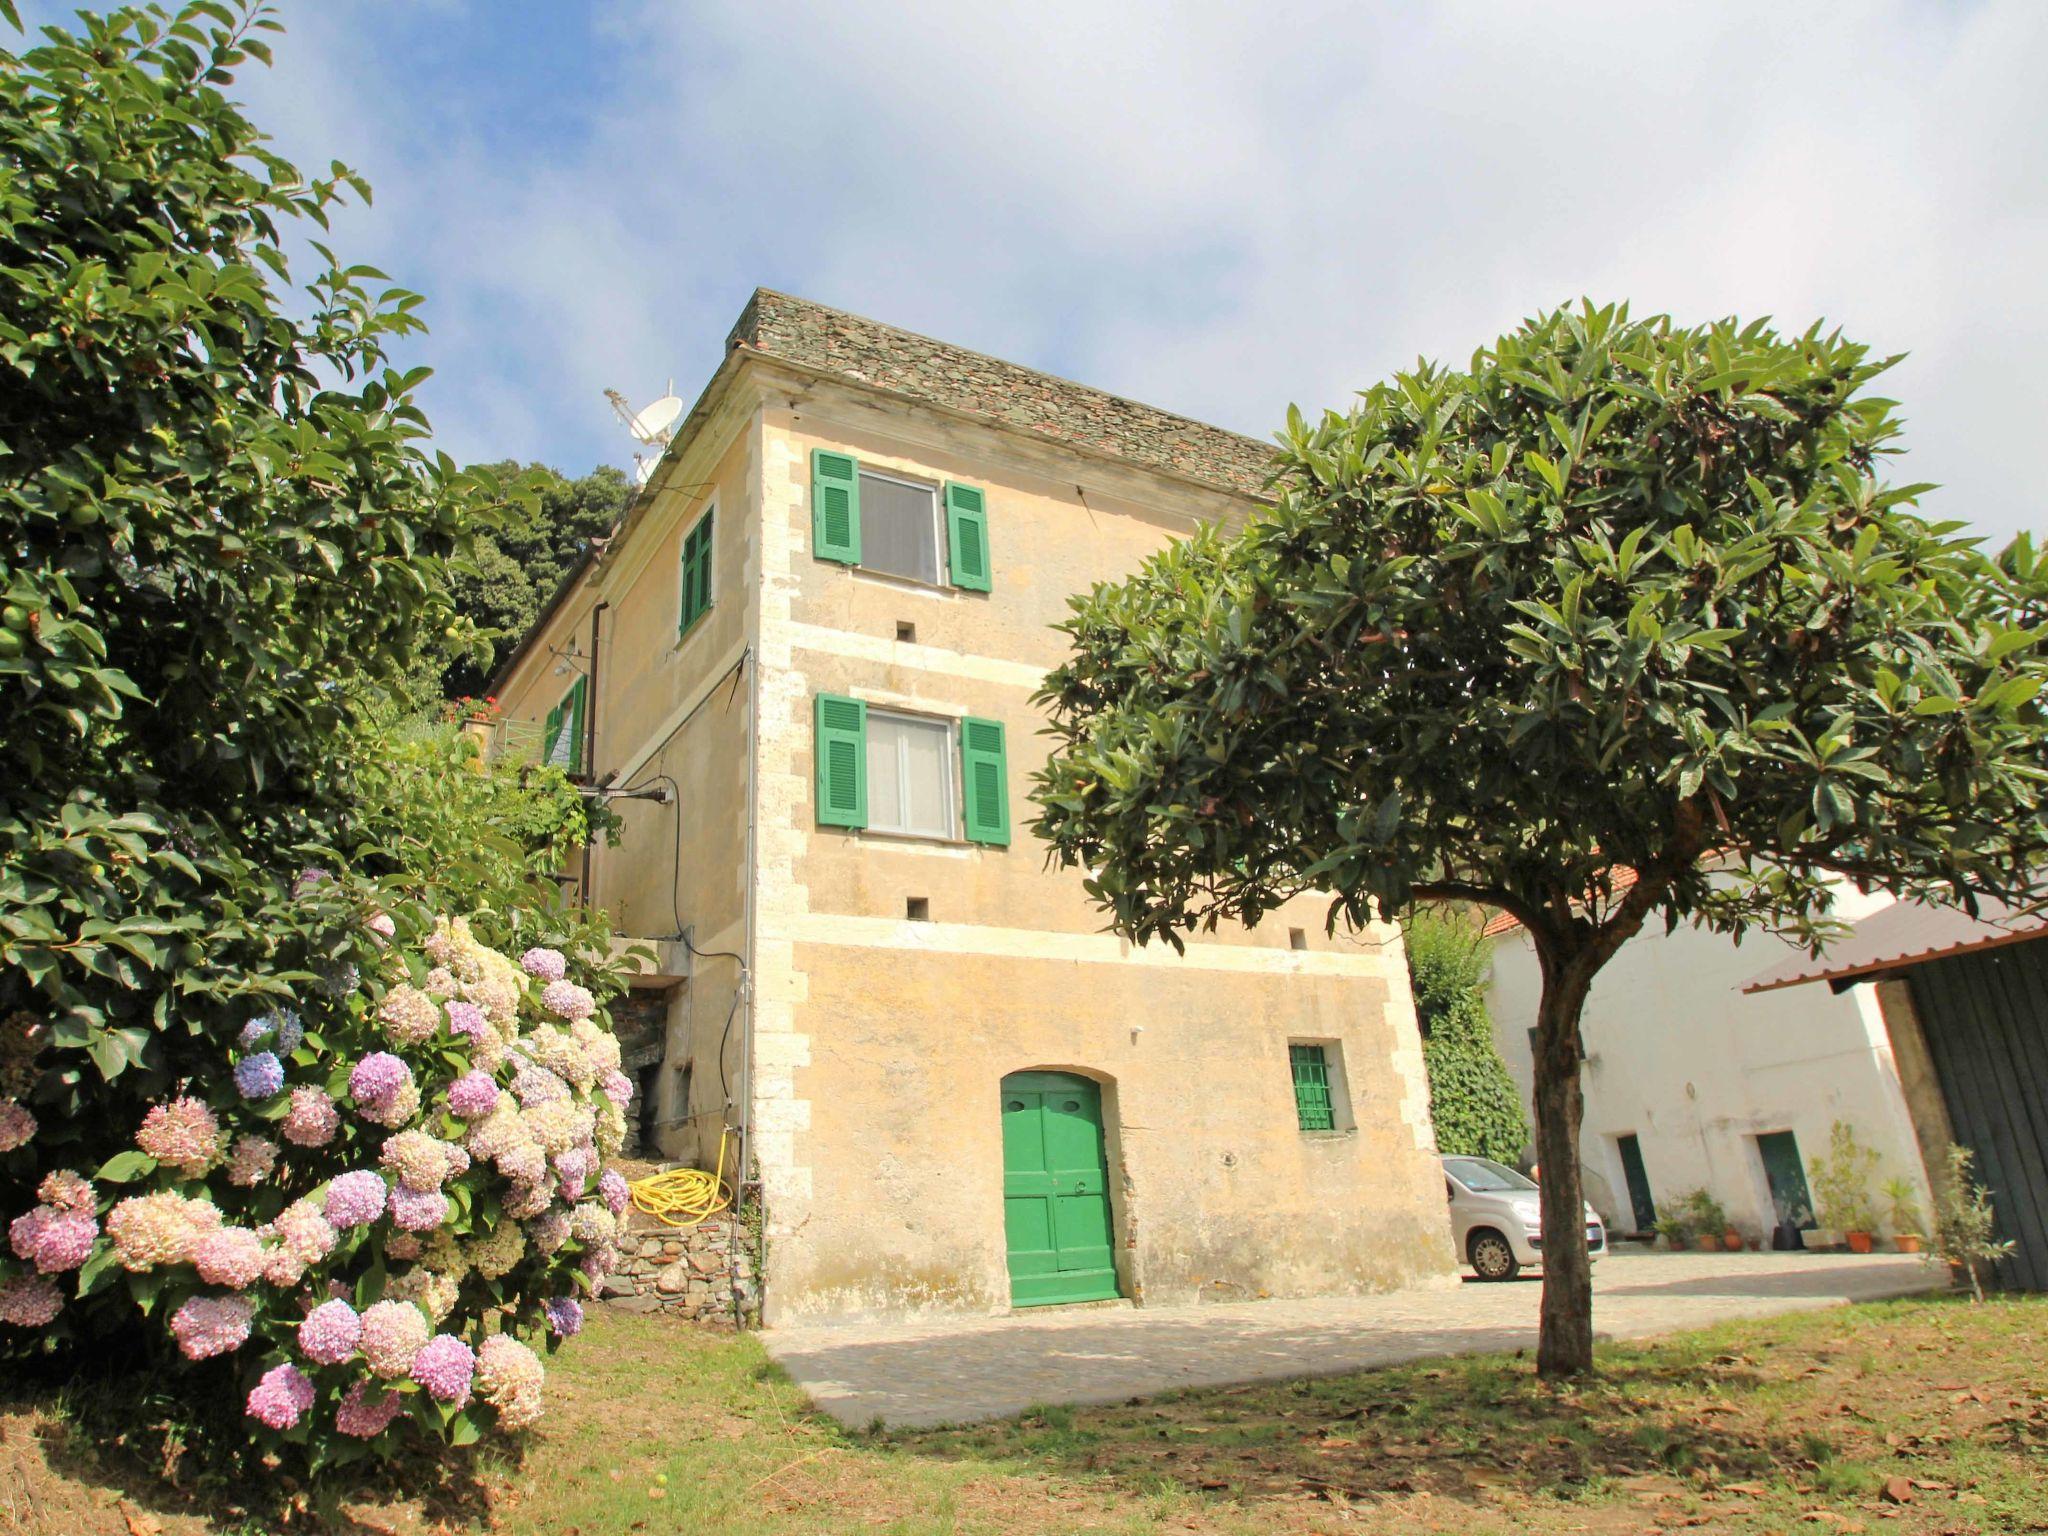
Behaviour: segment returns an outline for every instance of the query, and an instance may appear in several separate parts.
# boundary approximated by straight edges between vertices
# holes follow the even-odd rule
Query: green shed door
[[[1020,1306],[1113,1299],[1117,1293],[1099,1088],[1087,1079],[1060,1073],[1021,1073],[1005,1079],[1001,1090],[1006,1230],[1013,1304]]]

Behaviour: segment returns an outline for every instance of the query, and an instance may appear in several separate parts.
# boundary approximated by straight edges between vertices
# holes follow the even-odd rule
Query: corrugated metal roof
[[[1823,980],[1840,987],[1859,979],[1967,952],[2048,936],[2048,916],[2039,910],[2016,911],[1993,899],[1981,898],[1977,918],[1955,907],[1898,902],[1854,923],[1851,934],[1817,958],[1801,955],[1762,974],[1741,988],[1747,994]]]

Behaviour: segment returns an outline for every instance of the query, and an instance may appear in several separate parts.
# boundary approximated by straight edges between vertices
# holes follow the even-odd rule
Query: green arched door
[[[1001,1086],[1006,1234],[1013,1304],[1018,1306],[1089,1301],[1116,1297],[1117,1290],[1099,1085],[1066,1073],[1028,1072],[1005,1077]]]

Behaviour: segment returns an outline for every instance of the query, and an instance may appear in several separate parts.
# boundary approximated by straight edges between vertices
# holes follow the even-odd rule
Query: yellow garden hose
[[[673,1228],[691,1228],[732,1203],[733,1192],[723,1178],[730,1128],[722,1130],[716,1172],[695,1169],[678,1169],[650,1175],[629,1184],[632,1207]]]

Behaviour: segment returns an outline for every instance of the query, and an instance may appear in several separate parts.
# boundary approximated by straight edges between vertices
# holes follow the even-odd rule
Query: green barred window
[[[1303,1131],[1329,1131],[1335,1128],[1328,1063],[1324,1046],[1295,1044],[1289,1047],[1290,1061],[1299,1127]]]

